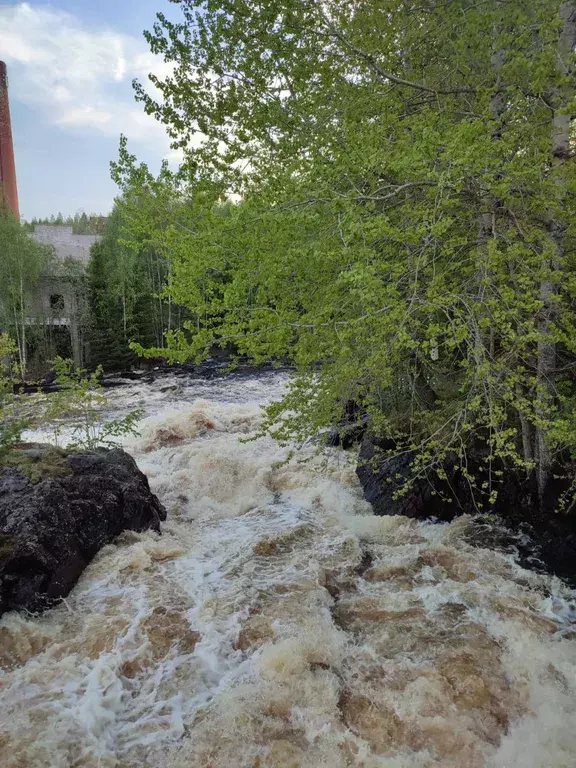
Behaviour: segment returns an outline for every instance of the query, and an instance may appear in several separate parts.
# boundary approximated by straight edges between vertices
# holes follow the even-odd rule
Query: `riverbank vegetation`
[[[20,223],[7,208],[0,206],[0,330],[8,334],[15,342],[19,370],[22,377],[26,375],[30,348],[40,329],[30,322],[30,316],[35,314],[34,305],[35,292],[42,274],[53,260],[50,248],[36,242],[29,237],[25,225]],[[3,356],[0,351],[0,362]]]
[[[105,413],[109,403],[101,381],[103,371],[99,366],[92,372],[76,367],[72,360],[58,357],[50,362],[53,373],[52,391],[48,394],[44,393],[40,383],[36,392],[24,395],[19,389],[22,375],[17,358],[17,346],[7,333],[1,333],[0,341],[0,467],[20,455],[13,450],[20,444],[24,430],[42,428],[48,433],[53,446],[75,450],[94,450],[100,447],[111,448],[117,446],[117,439],[123,436],[137,434],[136,425],[143,415],[143,411],[139,409],[133,410],[118,418],[106,418]]]
[[[283,402],[269,412],[283,434],[306,435],[338,417],[347,401],[359,402],[377,433],[393,439],[396,451],[412,451],[415,474],[442,467],[450,456],[464,469],[472,450],[488,469],[512,465],[535,475],[541,496],[559,458],[576,451],[575,328],[575,176],[574,147],[576,4],[570,0],[549,0],[428,3],[268,0],[256,5],[245,0],[179,2],[182,20],[173,22],[161,15],[147,37],[151,50],[173,65],[173,74],[165,79],[150,77],[162,96],[156,101],[138,84],[135,89],[147,112],[161,121],[186,158],[177,174],[164,169],[157,180],[130,154],[124,140],[113,173],[123,189],[132,232],[171,253],[167,295],[190,311],[186,332],[167,334],[173,359],[202,358],[214,344],[232,344],[257,361],[274,356],[292,359],[302,373]],[[490,482],[474,491],[485,502],[494,492]]]

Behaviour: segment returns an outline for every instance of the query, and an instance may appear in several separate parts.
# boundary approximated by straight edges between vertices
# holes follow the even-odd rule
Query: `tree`
[[[0,458],[11,445],[18,440],[22,431],[27,425],[18,406],[13,390],[13,377],[20,376],[21,372],[12,363],[12,357],[17,351],[17,347],[7,333],[0,333]]]
[[[120,200],[109,218],[101,241],[93,245],[89,268],[90,300],[92,315],[92,327],[91,350],[93,365],[101,364],[108,369],[126,369],[137,359],[129,347],[130,341],[148,347],[160,347],[164,341],[164,333],[177,326],[179,319],[177,313],[173,316],[171,299],[167,301],[164,292],[168,279],[168,265],[154,244],[137,236],[124,240],[126,206]]]
[[[149,225],[149,238],[170,241],[171,269],[170,294],[200,320],[168,340],[178,358],[205,354],[213,343],[232,343],[255,358],[291,357],[302,373],[283,403],[269,411],[278,433],[303,435],[332,420],[351,398],[367,409],[374,431],[393,439],[396,450],[412,453],[414,475],[442,468],[448,456],[465,471],[471,451],[484,463],[487,480],[474,491],[480,505],[493,499],[503,465],[521,467],[535,474],[542,497],[558,457],[576,449],[574,294],[575,184],[574,143],[576,4],[571,0],[421,2],[277,0],[181,0],[182,21],[173,23],[161,14],[147,38],[152,50],[174,65],[174,74],[164,80],[151,76],[163,99],[158,102],[137,85],[137,95],[186,155],[180,171],[171,177],[165,168],[155,188],[123,144],[115,176],[133,195],[145,185],[165,208]],[[232,192],[242,199],[228,218],[217,215],[224,201]],[[192,201],[186,210],[168,203],[176,199]]]
[[[27,340],[29,321],[30,305],[34,289],[38,283],[41,274],[50,259],[51,254],[50,249],[32,240],[28,235],[24,226],[5,208],[0,208],[0,328],[9,333],[16,339],[21,377],[26,375],[27,359]]]
[[[92,315],[91,356],[94,365],[103,364],[112,369],[126,369],[132,364],[134,357],[128,346],[132,329],[132,310],[134,283],[134,264],[125,256],[130,256],[129,252],[118,243],[119,218],[118,213],[114,211],[102,240],[92,247],[89,268],[90,302]]]

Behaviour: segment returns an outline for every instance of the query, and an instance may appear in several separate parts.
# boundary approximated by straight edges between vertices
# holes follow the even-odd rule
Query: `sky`
[[[110,210],[117,191],[110,178],[109,163],[116,158],[120,134],[128,136],[130,151],[157,170],[163,157],[177,163],[177,154],[172,151],[163,128],[135,102],[132,89],[133,77],[145,81],[149,72],[167,73],[167,65],[150,52],[141,32],[152,27],[158,10],[174,18],[179,11],[166,0],[56,0],[52,3],[0,0],[0,57],[8,66],[10,102],[21,215],[27,220],[60,212],[66,215],[80,211],[105,214]]]

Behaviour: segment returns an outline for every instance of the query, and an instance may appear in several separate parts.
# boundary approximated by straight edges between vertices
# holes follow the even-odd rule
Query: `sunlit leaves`
[[[560,389],[571,376],[574,350],[574,256],[576,176],[573,163],[552,162],[550,93],[567,86],[556,65],[559,0],[420,3],[277,0],[191,0],[179,3],[183,21],[176,25],[161,17],[148,42],[175,67],[174,75],[159,84],[162,102],[140,95],[187,153],[180,174],[152,179],[123,146],[117,175],[129,197],[145,190],[147,215],[132,210],[135,231],[164,247],[172,259],[171,296],[195,315],[186,334],[170,337],[171,355],[202,357],[217,343],[256,359],[289,359],[303,372],[285,402],[271,409],[269,425],[280,419],[283,436],[291,431],[302,437],[337,418],[348,399],[365,407],[374,429],[420,451],[415,468],[439,464],[448,453],[463,459],[472,441],[483,441],[489,454],[523,465],[520,434],[522,418],[547,433],[555,451],[576,443],[563,419],[572,424],[570,394],[543,398],[536,373],[539,350],[545,340],[558,344],[563,368],[556,381]],[[551,310],[541,285],[554,285],[554,321],[543,330],[542,312]],[[561,254],[551,234],[551,222],[566,235]]]

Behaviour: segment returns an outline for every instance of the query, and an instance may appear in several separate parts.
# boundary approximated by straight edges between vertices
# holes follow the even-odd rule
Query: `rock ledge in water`
[[[45,609],[69,593],[84,569],[96,553],[124,530],[160,530],[160,521],[166,519],[166,511],[155,495],[151,493],[147,479],[130,455],[119,449],[77,453],[70,453],[45,445],[31,445],[19,450],[10,451],[4,458],[0,467],[0,615],[5,611],[19,609],[34,611]]]
[[[501,466],[501,479],[493,485],[498,491],[496,501],[479,508],[473,499],[469,483],[453,462],[446,461],[443,467],[444,480],[433,472],[420,476],[405,494],[397,495],[398,491],[410,476],[412,457],[409,453],[394,454],[394,443],[366,434],[362,442],[356,472],[363,490],[365,499],[370,502],[376,515],[399,515],[419,519],[433,518],[448,521],[462,514],[476,515],[485,512],[499,520],[494,526],[486,518],[477,518],[474,524],[474,545],[490,547],[494,545],[494,535],[508,537],[524,566],[545,570],[556,574],[576,587],[576,513],[564,514],[556,512],[559,496],[570,489],[572,480],[576,475],[576,462],[560,469],[550,482],[546,490],[544,501],[540,504],[534,479],[527,478],[522,472]],[[486,472],[479,463],[471,458],[468,464],[468,472],[475,478],[477,488],[487,479]],[[519,544],[521,537],[527,537],[526,545]]]
[[[440,481],[433,472],[420,476],[405,494],[397,495],[410,476],[413,455],[408,452],[395,455],[392,441],[380,440],[369,433],[362,440],[356,473],[362,486],[365,498],[373,507],[375,514],[383,516],[398,515],[420,519],[435,517],[444,520],[450,520],[461,513],[474,511],[467,505],[469,490],[466,484],[463,489],[462,480],[448,463],[443,468],[450,482]]]

